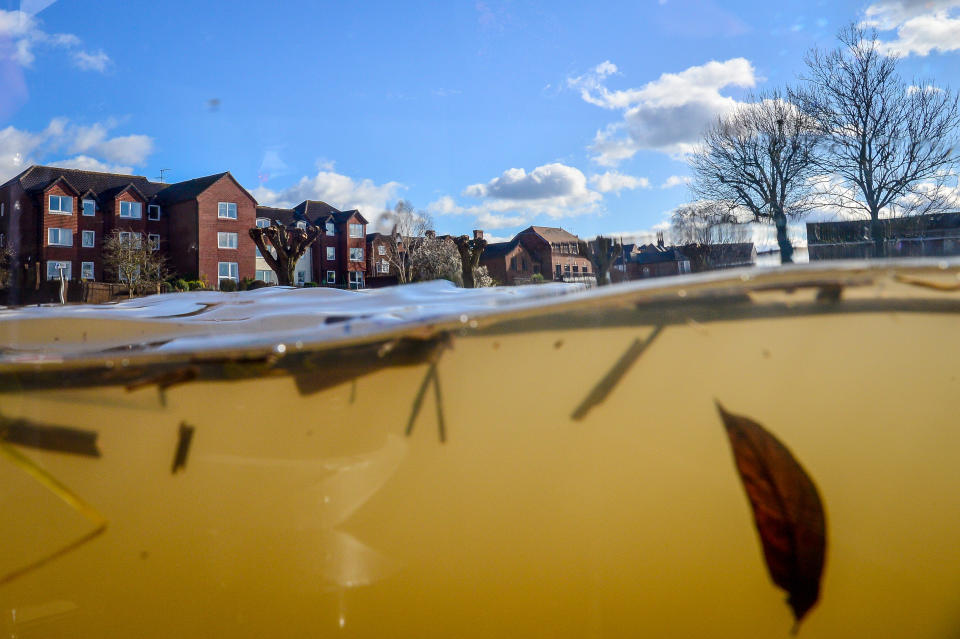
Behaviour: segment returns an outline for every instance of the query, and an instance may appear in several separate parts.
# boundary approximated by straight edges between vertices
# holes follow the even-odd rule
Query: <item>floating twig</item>
[[[180,470],[185,469],[194,431],[194,427],[189,425],[185,422],[181,422],[178,433],[178,441],[171,470],[171,474],[175,474]]]
[[[411,411],[405,431],[406,436],[411,436],[415,423],[415,421],[420,411],[425,394],[435,372],[436,368],[436,363],[431,363],[426,374],[423,379],[414,400]]]
[[[656,338],[664,328],[662,325],[657,325],[645,340],[636,339],[609,371],[595,386],[574,411],[571,417],[577,421],[582,421],[593,407],[603,402],[633,365]]]

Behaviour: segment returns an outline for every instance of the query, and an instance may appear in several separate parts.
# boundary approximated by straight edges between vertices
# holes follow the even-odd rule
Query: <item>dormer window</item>
[[[83,199],[82,202],[82,216],[95,216],[96,210],[96,205],[94,200],[90,199]]]
[[[270,220],[267,218],[257,218],[255,223],[257,228],[266,228],[270,226]]]
[[[49,212],[52,214],[67,215],[71,215],[73,211],[73,198],[71,197],[55,195],[49,195]]]
[[[303,221],[299,221],[295,224],[298,229],[305,230],[306,228],[306,223]]]
[[[142,204],[138,202],[121,201],[119,204],[119,218],[138,219],[142,219]]]
[[[148,205],[148,220],[156,221],[160,219],[161,214],[161,210],[159,205]]]

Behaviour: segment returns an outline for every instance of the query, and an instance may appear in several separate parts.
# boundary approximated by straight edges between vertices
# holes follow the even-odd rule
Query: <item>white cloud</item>
[[[680,73],[666,73],[639,88],[611,90],[606,85],[606,81],[618,68],[607,60],[589,73],[567,79],[568,87],[578,89],[583,100],[600,107],[623,112],[623,120],[612,124],[597,132],[591,149],[595,154],[593,160],[603,166],[615,166],[642,149],[651,149],[678,156],[691,151],[704,130],[718,116],[737,106],[736,100],[719,92],[723,89],[734,87],[754,87],[757,79],[753,66],[746,58],[734,58],[723,62],[712,61],[703,65],[690,67]]]
[[[0,8],[0,41],[9,40],[12,44],[8,52],[0,48],[0,56],[5,55],[18,64],[27,67],[31,66],[35,59],[34,49],[38,46],[45,46],[66,49],[72,52],[74,65],[83,70],[105,71],[111,59],[102,51],[91,53],[79,49],[83,41],[76,35],[67,33],[50,34],[41,29],[40,22],[34,15],[35,11],[7,11]],[[45,8],[46,4],[34,2],[32,9]]]
[[[11,126],[0,130],[0,182],[6,181],[32,164],[47,162],[66,167],[124,173],[132,172],[134,166],[142,165],[152,150],[153,142],[150,137],[143,135],[109,137],[109,131],[117,126],[116,121],[110,120],[90,125],[75,125],[63,118],[54,118],[43,131],[33,132],[17,129]],[[65,151],[71,158],[50,160],[50,156],[60,155]]]
[[[286,207],[293,206],[305,200],[321,200],[341,210],[358,209],[368,220],[373,221],[385,210],[389,209],[389,202],[396,199],[398,192],[405,186],[395,181],[378,184],[369,179],[356,180],[351,177],[328,170],[320,169],[314,177],[303,176],[296,184],[284,189],[274,190],[261,186],[250,191],[258,202],[265,205]]]
[[[604,173],[592,175],[589,179],[590,184],[601,193],[607,193],[611,192],[617,194],[622,190],[633,190],[639,188],[645,189],[650,188],[650,183],[648,178],[631,176],[615,171],[608,171]]]
[[[667,189],[685,185],[690,184],[693,179],[688,176],[681,176],[673,175],[668,177],[666,181],[661,185],[660,189]]]
[[[74,64],[82,70],[92,70],[100,72],[105,72],[111,61],[108,55],[101,50],[92,53],[82,50],[74,51],[73,58]]]
[[[889,54],[907,56],[914,54],[924,57],[933,51],[944,53],[960,49],[960,0],[893,0],[876,3],[868,6],[864,12],[864,24],[885,31],[896,30],[896,39],[879,42],[882,51]]]

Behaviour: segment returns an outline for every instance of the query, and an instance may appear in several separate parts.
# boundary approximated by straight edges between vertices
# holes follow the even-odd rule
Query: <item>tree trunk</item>
[[[875,258],[881,258],[885,256],[886,252],[885,230],[884,226],[879,218],[879,211],[871,211],[871,217],[870,226],[871,236],[873,240],[873,253]]]
[[[787,230],[787,220],[785,214],[781,211],[775,211],[773,217],[777,233],[777,241],[779,246],[781,259],[781,264],[785,264],[792,263],[793,248],[788,237]]]
[[[278,277],[278,285],[285,286],[293,286],[295,281],[296,262],[289,260],[284,263],[281,258],[281,264],[283,268],[277,273]]]

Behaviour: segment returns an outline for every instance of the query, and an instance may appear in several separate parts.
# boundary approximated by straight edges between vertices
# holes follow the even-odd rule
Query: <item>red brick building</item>
[[[493,278],[503,284],[527,283],[534,273],[539,273],[548,281],[581,282],[590,285],[595,283],[590,260],[579,252],[579,238],[563,229],[554,227],[531,226],[519,232],[511,242],[489,244],[481,258],[481,265],[485,265]]]
[[[228,172],[173,184],[151,182],[143,177],[40,166],[33,166],[0,187],[0,242],[13,250],[15,278],[26,283],[58,278],[61,268],[68,279],[106,280],[102,257],[103,241],[114,230],[139,234],[167,256],[171,269],[180,276],[202,278],[216,286],[222,277],[237,280],[254,275],[254,245],[246,231],[254,225],[256,201]]]
[[[515,238],[509,242],[505,242],[488,244],[481,257],[480,265],[487,267],[489,275],[500,285],[517,285],[530,283],[534,274],[541,274],[541,263],[521,244],[519,239]],[[548,272],[545,277],[549,278],[550,274]]]
[[[324,202],[307,200],[290,209],[271,207],[257,207],[257,225],[268,224],[275,220],[290,228],[312,226],[320,227],[320,234],[298,265],[297,270],[298,283],[314,282],[319,284],[349,288],[364,288],[367,268],[366,220],[357,210],[341,211]],[[264,268],[258,268],[258,279],[270,279]]]

